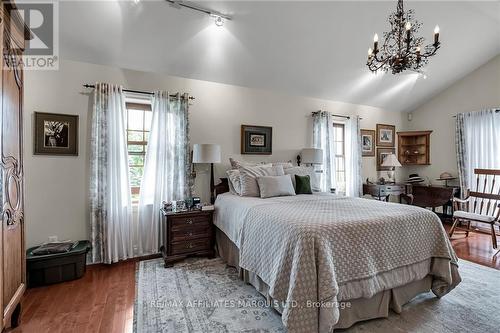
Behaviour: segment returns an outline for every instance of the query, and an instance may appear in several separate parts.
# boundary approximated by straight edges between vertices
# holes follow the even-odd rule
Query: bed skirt
[[[427,274],[423,279],[411,282],[399,287],[377,293],[370,298],[349,299],[340,301],[338,305],[340,313],[340,317],[334,327],[336,329],[342,329],[347,328],[360,321],[378,318],[388,317],[390,309],[399,314],[404,304],[406,304],[419,294],[429,292],[432,286],[432,277]],[[229,265],[239,269],[239,274],[242,279],[256,288],[278,312],[282,313],[282,309],[279,305],[279,302],[275,302],[269,294],[269,286],[254,273],[239,267],[239,249],[220,229],[216,228],[216,249],[220,257]],[[331,327],[329,324],[332,319],[331,310],[327,307],[325,308],[319,307],[319,327]]]

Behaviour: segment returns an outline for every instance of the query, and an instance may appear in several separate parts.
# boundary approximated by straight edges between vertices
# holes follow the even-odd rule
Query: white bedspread
[[[461,280],[456,270],[457,259],[439,219],[434,213],[418,207],[354,198],[338,197],[330,195],[304,195],[268,199],[244,198],[229,194],[218,196],[214,222],[240,249],[240,267],[255,273],[269,286],[269,294],[276,300],[283,302],[282,321],[290,332],[329,332],[338,319],[338,310],[334,306],[330,312],[321,311],[321,316],[327,314],[330,318],[319,318],[320,311],[308,302],[328,302],[330,307],[333,302],[364,297],[369,298],[381,291],[390,289],[421,279],[427,275],[433,275],[432,291],[439,296],[446,294]]]

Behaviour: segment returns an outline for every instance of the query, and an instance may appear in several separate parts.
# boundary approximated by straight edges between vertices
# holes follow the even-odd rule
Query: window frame
[[[333,140],[333,144],[335,148],[335,154],[334,158],[335,168],[335,182],[337,189],[338,193],[346,191],[347,182],[346,181],[346,140],[345,142],[346,136],[346,124],[343,122],[334,122],[332,123],[334,136]],[[342,128],[342,140],[340,141],[336,140],[336,128]],[[338,158],[342,160],[343,170],[339,171],[337,167],[337,162]],[[342,143],[342,154],[338,154],[336,147],[338,143]],[[339,191],[339,179],[343,178],[343,182],[341,182],[343,185],[342,191]],[[342,177],[339,176],[341,173]]]
[[[146,131],[146,112],[152,112],[151,102],[144,100],[144,103],[127,101],[125,102],[126,112],[126,124],[127,146],[127,159],[131,156],[143,156],[143,164],[132,165],[128,161],[129,173],[131,168],[136,168],[140,167],[144,168],[144,164],[147,147],[149,140],[150,129]],[[134,110],[142,112],[142,130],[134,129],[130,129],[129,116],[129,110]],[[142,133],[142,141],[135,141],[129,140],[129,135],[131,132],[136,133]],[[140,186],[132,186],[130,183],[130,189],[132,196],[140,194]],[[128,146],[142,146],[142,151],[131,151]],[[134,204],[138,202],[138,200],[133,200]]]

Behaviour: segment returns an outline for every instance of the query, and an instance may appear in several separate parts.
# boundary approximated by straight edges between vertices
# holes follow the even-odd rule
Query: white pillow
[[[311,188],[313,192],[320,192],[321,190],[318,177],[313,167],[299,166],[295,166],[295,167],[284,169],[284,173],[288,175],[291,175],[292,181],[294,188],[296,188],[295,179],[295,175],[303,176],[308,175],[310,176],[311,184]]]
[[[292,162],[290,161],[286,162],[273,162],[272,165],[274,166],[278,166],[280,165],[284,168],[282,169],[292,168],[293,166]]]
[[[243,166],[239,168],[240,174],[241,196],[260,197],[260,192],[259,187],[256,178],[260,176],[280,176],[284,175],[284,171],[282,166],[247,166],[249,167]]]
[[[244,166],[246,167],[251,166],[261,166],[264,164],[260,163],[249,162],[237,160],[230,158],[229,159],[231,166],[232,169],[237,169]]]
[[[239,170],[235,170],[231,169],[226,171],[227,176],[228,174],[230,192],[234,194],[241,195],[241,191],[240,174]]]
[[[257,181],[259,186],[261,198],[267,198],[281,196],[296,196],[295,191],[291,179],[291,175],[285,175],[281,176],[261,176],[257,177]]]

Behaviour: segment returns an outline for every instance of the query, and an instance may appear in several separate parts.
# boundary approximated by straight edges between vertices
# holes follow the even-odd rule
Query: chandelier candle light
[[[415,36],[422,24],[414,19],[414,12],[412,9],[405,11],[403,7],[403,0],[398,0],[397,8],[396,12],[392,13],[388,18],[391,28],[391,32],[384,32],[384,39],[383,44],[379,48],[379,36],[375,33],[373,49],[369,47],[367,65],[370,70],[375,73],[380,70],[385,72],[390,71],[395,74],[408,70],[415,71],[421,73],[421,68],[428,63],[428,58],[434,55],[440,47],[439,36],[439,25],[434,28],[434,43],[429,45],[423,46],[424,38]]]

